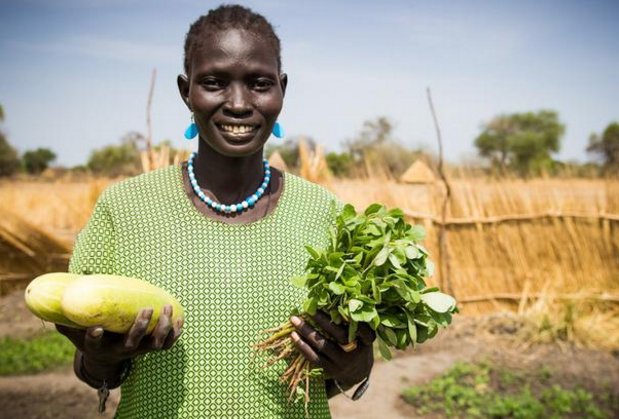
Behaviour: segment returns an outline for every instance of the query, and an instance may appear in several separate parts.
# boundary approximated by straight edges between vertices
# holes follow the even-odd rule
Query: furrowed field
[[[433,341],[401,354],[389,363],[377,361],[370,389],[362,400],[354,404],[339,396],[331,402],[334,418],[384,417],[507,416],[536,417],[557,413],[558,417],[614,417],[619,413],[619,180],[600,179],[523,179],[457,178],[450,180],[451,197],[442,212],[446,189],[441,182],[406,184],[376,177],[365,179],[334,179],[323,183],[343,200],[361,208],[375,201],[403,209],[410,221],[424,225],[427,232],[426,245],[436,265],[436,274],[430,281],[456,296],[461,313],[452,326]],[[11,347],[8,337],[24,341],[40,335],[44,327],[23,307],[20,291],[31,278],[45,271],[65,269],[76,233],[85,225],[99,193],[115,180],[90,178],[82,181],[21,180],[0,182],[0,290],[3,294],[0,316],[0,346]],[[83,417],[95,416],[95,394],[87,388],[75,383],[66,359],[54,371],[30,376],[37,369],[7,369],[8,378],[0,378],[0,403],[8,403],[16,414],[27,414],[50,383],[57,383],[60,392],[81,394]],[[473,393],[457,388],[435,389],[454,381],[476,389]],[[496,402],[496,395],[510,396],[504,403]],[[57,415],[51,412],[49,417],[63,417],[60,404]]]

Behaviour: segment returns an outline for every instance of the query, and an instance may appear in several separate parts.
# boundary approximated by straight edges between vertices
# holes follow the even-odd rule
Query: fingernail
[[[299,337],[297,333],[296,332],[292,332],[291,335],[290,335],[293,341],[298,341],[299,339]]]
[[[301,324],[301,320],[300,318],[296,316],[292,316],[290,319],[291,323],[295,326],[297,326]]]
[[[150,309],[144,309],[142,312],[141,317],[144,319],[149,319],[152,315],[152,309],[148,308]]]
[[[103,333],[103,329],[101,328],[97,328],[91,331],[91,336],[95,338],[96,338],[100,337]]]
[[[164,313],[167,317],[168,316],[170,315],[172,310],[172,306],[168,305],[167,305],[165,306],[164,307]]]

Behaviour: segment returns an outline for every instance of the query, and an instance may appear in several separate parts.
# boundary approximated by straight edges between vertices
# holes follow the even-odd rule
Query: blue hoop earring
[[[284,131],[282,125],[278,122],[276,122],[273,127],[272,134],[276,137],[280,139],[284,137]]]
[[[194,116],[192,112],[191,118],[191,122],[190,124],[185,131],[184,135],[187,140],[190,140],[196,137],[198,133],[198,129],[196,123],[195,125]]]

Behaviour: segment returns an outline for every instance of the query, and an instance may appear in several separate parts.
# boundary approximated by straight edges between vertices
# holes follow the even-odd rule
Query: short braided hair
[[[212,34],[230,29],[241,29],[249,31],[262,37],[270,43],[274,50],[277,56],[278,71],[281,71],[281,51],[280,40],[276,34],[271,24],[267,21],[265,17],[243,6],[237,5],[222,5],[217,8],[209,11],[208,14],[200,16],[191,26],[186,35],[184,47],[184,70],[188,75],[194,53],[202,47],[207,42]]]

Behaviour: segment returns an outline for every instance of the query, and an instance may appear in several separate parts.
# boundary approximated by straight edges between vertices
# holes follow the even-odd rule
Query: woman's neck
[[[210,191],[218,202],[225,204],[238,203],[255,192],[262,182],[264,175],[262,150],[250,156],[242,157],[227,157],[216,152],[205,143],[200,141],[197,155],[194,162],[194,169],[197,182],[201,188]]]

